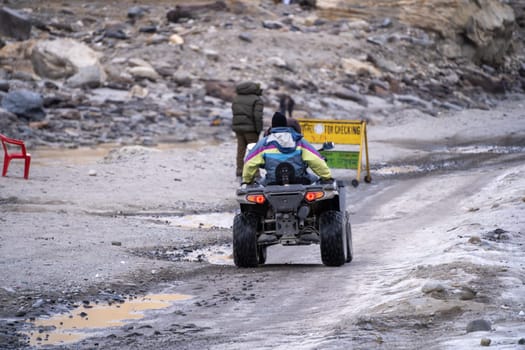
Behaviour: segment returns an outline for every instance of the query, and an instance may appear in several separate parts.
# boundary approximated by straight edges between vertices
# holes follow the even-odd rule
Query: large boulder
[[[512,8],[497,1],[490,0],[479,3],[483,5],[468,18],[465,28],[466,36],[474,45],[476,49],[475,54],[475,59],[481,62],[485,62],[491,64],[501,64],[512,43],[512,39],[513,33],[516,29],[516,20]]]
[[[30,91],[21,89],[23,90],[17,90],[11,91],[4,96],[1,103],[2,108],[20,117],[28,119],[30,121],[40,121],[45,118],[46,114],[43,108],[43,99],[40,94]]]
[[[66,78],[69,85],[76,87],[85,86],[96,86],[105,81],[106,77],[104,70],[99,61],[99,55],[86,45],[71,39],[58,39],[38,42],[33,49],[31,59],[34,71],[40,76],[51,79],[61,79]]]
[[[352,18],[380,19],[387,17],[397,18],[400,22],[438,34],[443,40],[446,45],[444,47],[450,52],[450,47],[459,47],[459,54],[479,62],[497,65],[501,63],[511,46],[513,33],[516,29],[516,21],[514,10],[508,5],[501,1],[489,0],[463,0],[459,1],[441,0],[428,1],[414,0],[382,0],[368,1],[364,7],[362,0],[317,0],[316,5],[322,16],[344,16]],[[457,50],[454,50],[453,54],[457,57]]]

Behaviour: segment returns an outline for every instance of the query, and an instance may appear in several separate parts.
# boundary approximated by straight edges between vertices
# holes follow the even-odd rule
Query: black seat
[[[295,171],[293,167],[290,163],[284,162],[280,164],[276,168],[275,172],[276,184],[280,185],[293,184],[295,183]]]

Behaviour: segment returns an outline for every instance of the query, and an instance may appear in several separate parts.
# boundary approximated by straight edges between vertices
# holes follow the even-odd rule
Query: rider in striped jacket
[[[318,179],[315,176],[307,173],[306,169],[310,167],[315,174],[319,176],[322,180],[329,180],[332,178],[330,170],[325,161],[315,148],[298,133],[287,125],[286,117],[277,111],[272,118],[272,127],[269,135],[260,140],[247,155],[244,161],[242,177],[242,182],[248,184],[253,182],[258,169],[262,166],[266,171],[266,177],[263,184],[271,184],[276,182],[275,171],[278,165],[283,162],[287,162],[293,166],[295,173],[295,178],[306,179],[310,183]]]

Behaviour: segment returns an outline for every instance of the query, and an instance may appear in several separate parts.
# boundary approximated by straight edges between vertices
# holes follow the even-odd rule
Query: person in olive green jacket
[[[262,91],[260,84],[253,82],[243,82],[236,86],[236,91],[237,95],[234,99],[232,105],[232,111],[233,115],[232,124],[232,130],[236,133],[237,142],[236,175],[238,177],[242,176],[242,173],[247,145],[251,143],[256,143],[263,128],[263,111],[264,105],[261,97]]]

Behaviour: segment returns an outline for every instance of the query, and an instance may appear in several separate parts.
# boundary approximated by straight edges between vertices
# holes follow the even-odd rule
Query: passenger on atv
[[[244,162],[242,177],[242,184],[252,184],[258,169],[263,167],[266,171],[266,177],[259,182],[263,185],[283,184],[281,179],[276,179],[276,173],[283,173],[283,171],[277,172],[276,171],[280,164],[289,164],[294,168],[287,171],[284,168],[284,173],[290,173],[287,183],[304,184],[310,184],[316,181],[320,178],[323,181],[333,181],[331,173],[324,159],[314,147],[292,128],[287,126],[287,121],[285,116],[279,112],[275,112],[272,119],[272,126],[269,135],[260,140],[247,155]],[[309,166],[317,176],[306,172]]]

